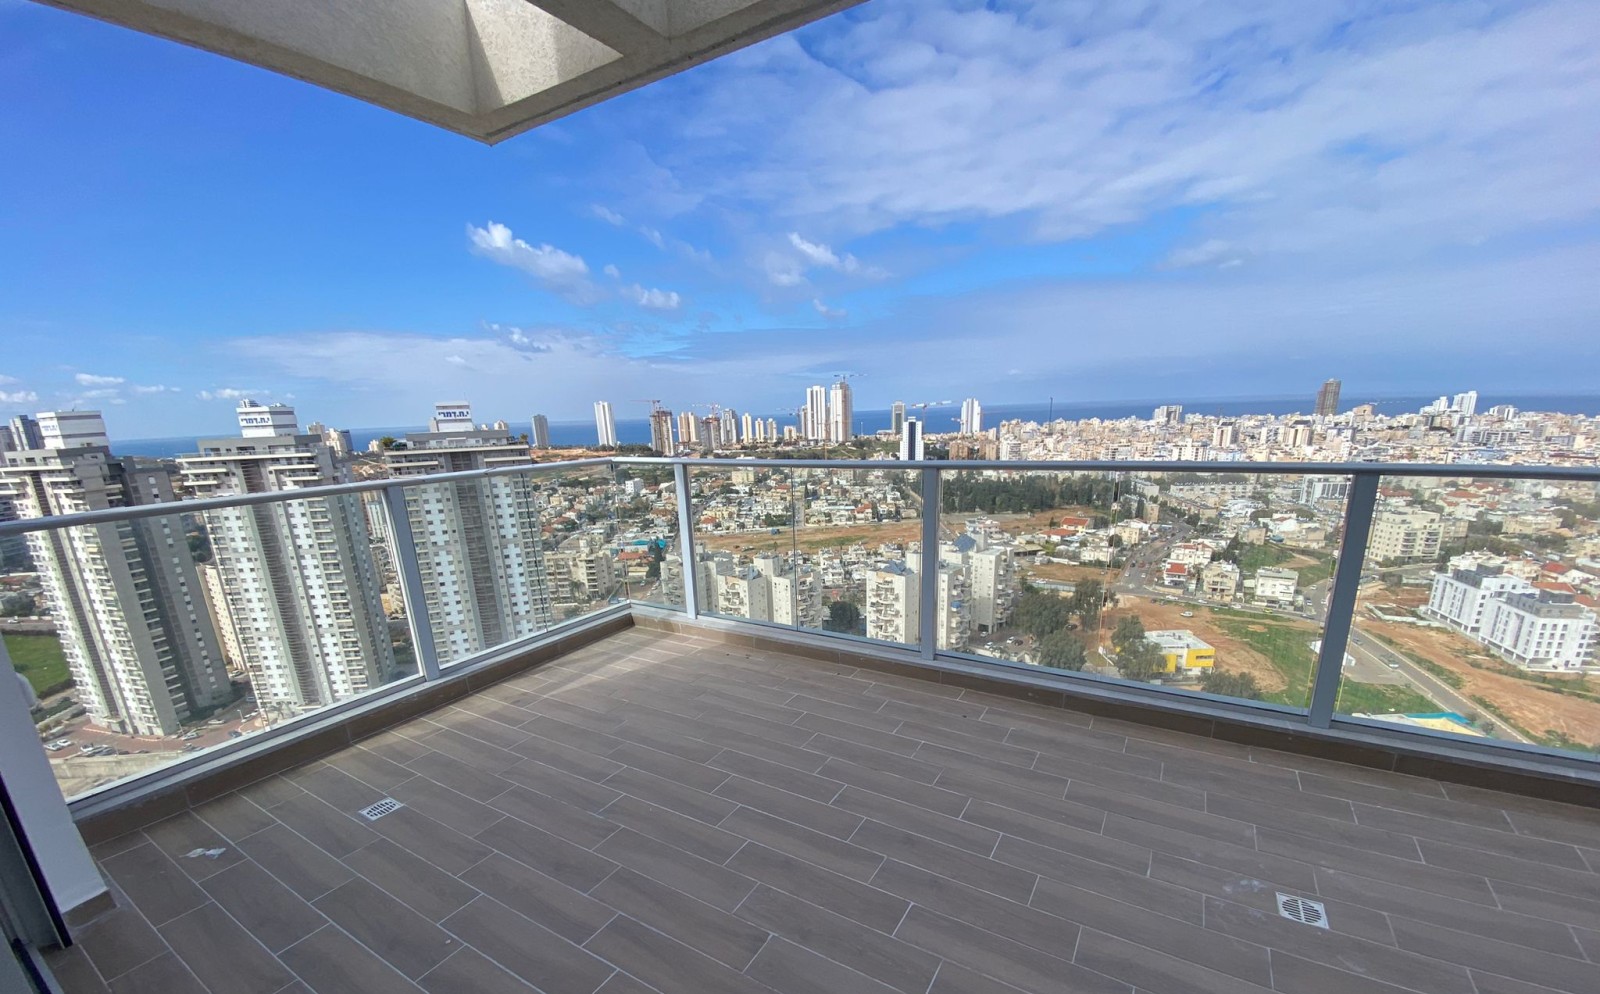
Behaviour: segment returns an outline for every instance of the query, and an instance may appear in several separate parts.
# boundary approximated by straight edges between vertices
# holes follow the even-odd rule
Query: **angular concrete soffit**
[[[857,4],[862,0],[39,0],[46,3],[243,61],[331,89],[491,144],[625,92]]]

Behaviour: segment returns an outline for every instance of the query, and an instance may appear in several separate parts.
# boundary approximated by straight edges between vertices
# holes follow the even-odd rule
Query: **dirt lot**
[[[712,535],[696,534],[697,541],[712,549],[746,552],[775,551],[792,551],[796,543],[801,552],[815,552],[825,548],[841,548],[860,543],[873,547],[886,543],[909,543],[921,538],[921,522],[915,518],[898,522],[891,521],[857,525],[801,527],[796,538],[789,528],[780,528],[778,534],[772,535],[767,531]]]
[[[1023,575],[1029,578],[1074,583],[1086,580],[1097,580],[1108,586],[1115,581],[1115,574],[1104,566],[1079,566],[1055,563],[1039,565],[1029,563],[1019,565]]]
[[[1137,613],[1146,630],[1187,629],[1217,649],[1217,671],[1222,672],[1244,672],[1252,675],[1263,693],[1283,692],[1287,687],[1286,677],[1266,656],[1250,645],[1228,634],[1212,622],[1212,613],[1209,608],[1176,604],[1161,605],[1145,598],[1122,595],[1117,607],[1105,615],[1102,624],[1102,639],[1107,641],[1121,615]],[[1306,625],[1307,641],[1317,637],[1316,629]],[[1301,625],[1278,620],[1273,624],[1301,628]],[[1189,618],[1181,617],[1184,610],[1193,610],[1196,616]],[[1267,631],[1267,625],[1256,625],[1257,630]]]
[[[1563,739],[1582,744],[1600,744],[1600,703],[1573,696],[1559,694],[1540,683],[1511,674],[1511,668],[1462,635],[1448,631],[1380,621],[1367,617],[1360,619],[1360,630],[1388,638],[1391,643],[1440,665],[1461,680],[1460,692],[1469,699],[1482,698],[1494,704],[1497,710],[1521,730],[1552,745]],[[1552,678],[1554,686],[1584,687],[1581,678]]]

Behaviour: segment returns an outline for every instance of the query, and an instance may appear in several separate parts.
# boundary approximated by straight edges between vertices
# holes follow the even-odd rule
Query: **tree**
[[[1087,654],[1083,641],[1065,630],[1050,633],[1039,640],[1037,651],[1040,664],[1045,667],[1073,671],[1081,671],[1087,663]]]
[[[1085,628],[1094,623],[1103,607],[1114,601],[1114,595],[1108,598],[1103,583],[1097,580],[1086,580],[1078,583],[1071,598],[1068,602],[1069,610],[1081,619]]]
[[[1156,645],[1141,637],[1140,640],[1119,651],[1117,658],[1118,669],[1124,678],[1135,681],[1146,681],[1166,670],[1166,659]]]
[[[828,607],[828,617],[823,623],[824,630],[847,633],[856,633],[862,621],[862,615],[860,609],[847,601],[837,601],[831,601]]]
[[[1222,672],[1212,669],[1203,676],[1201,686],[1205,692],[1221,696],[1257,700],[1261,699],[1261,691],[1253,675],[1246,673]]]
[[[386,435],[380,437],[378,441],[380,448],[386,451],[393,449],[398,440],[393,436]]]
[[[1145,630],[1140,617],[1134,614],[1128,614],[1119,619],[1111,636],[1111,642],[1115,650],[1120,654],[1126,652],[1132,645],[1145,641]]]
[[[1054,595],[1030,589],[1024,592],[1019,602],[1014,618],[1015,625],[1036,638],[1042,638],[1049,633],[1066,628],[1072,612],[1068,602]]]

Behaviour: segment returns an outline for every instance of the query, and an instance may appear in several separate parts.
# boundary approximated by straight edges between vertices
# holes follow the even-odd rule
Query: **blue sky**
[[[1348,0],[1013,4],[878,0],[491,148],[266,71],[19,0],[0,3],[0,414],[72,406],[104,408],[113,435],[128,438],[226,430],[239,395],[295,403],[303,418],[350,426],[419,423],[434,400],[469,398],[480,417],[580,419],[599,398],[636,417],[634,397],[772,411],[798,406],[805,386],[840,370],[857,373],[858,407],[972,395],[990,402],[1311,394],[1325,376],[1343,377],[1348,398],[1456,392],[1593,393],[1600,344],[1600,5],[1588,0],[1375,3]]]

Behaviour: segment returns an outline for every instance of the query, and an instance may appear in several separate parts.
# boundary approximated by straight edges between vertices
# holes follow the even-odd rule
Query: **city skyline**
[[[1424,5],[1393,11],[1157,5],[1138,20],[1115,10],[1072,20],[1055,7],[960,9],[879,0],[489,150],[296,82],[36,5],[0,5],[15,56],[0,66],[0,85],[40,96],[0,111],[17,153],[0,164],[0,181],[36,194],[14,206],[0,264],[11,278],[0,329],[14,345],[0,367],[0,413],[80,407],[111,411],[124,438],[222,430],[239,396],[297,404],[333,424],[398,423],[440,396],[471,394],[483,409],[577,419],[595,397],[673,396],[753,410],[842,368],[858,372],[857,408],[970,392],[996,403],[1056,395],[1113,400],[1250,396],[1335,373],[1349,398],[1425,394],[1464,380],[1507,395],[1580,390],[1600,354],[1600,302],[1583,289],[1600,263],[1600,187],[1581,142],[1600,118],[1600,72],[1580,57],[1600,26],[1593,4]],[[305,183],[302,157],[335,141],[373,154],[318,159],[317,183]],[[217,114],[252,105],[231,144],[215,142]],[[137,105],[115,99],[117,78],[150,80]],[[985,80],[955,102],[950,80]]]

